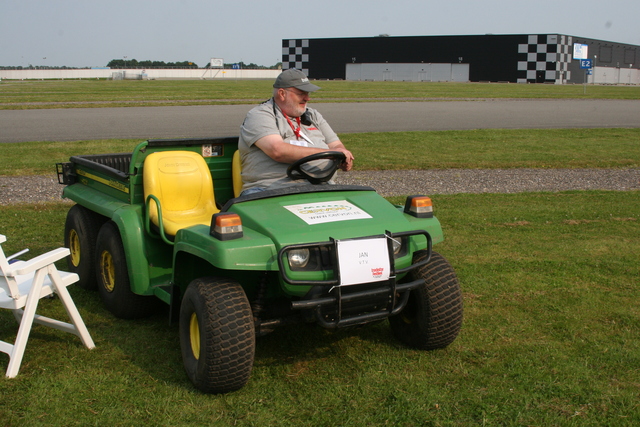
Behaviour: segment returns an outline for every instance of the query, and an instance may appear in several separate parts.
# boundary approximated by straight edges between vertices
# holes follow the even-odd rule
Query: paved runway
[[[489,128],[584,128],[607,127],[640,127],[640,100],[510,100],[497,100],[406,102],[321,103],[309,105],[319,109],[337,133],[434,130],[459,130]],[[239,134],[239,127],[246,113],[253,105],[210,106],[47,109],[35,110],[0,110],[0,143],[28,141],[69,141],[116,138],[138,138],[142,139],[165,138],[233,136]]]

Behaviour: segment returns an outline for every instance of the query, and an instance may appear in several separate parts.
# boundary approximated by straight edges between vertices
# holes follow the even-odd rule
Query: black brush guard
[[[293,285],[313,286],[312,291],[300,300],[291,302],[292,309],[297,310],[313,311],[316,322],[325,328],[332,329],[357,325],[383,319],[397,314],[406,306],[411,290],[415,289],[424,284],[424,280],[420,279],[398,284],[395,276],[406,273],[418,267],[425,265],[430,261],[432,250],[432,240],[430,234],[424,230],[418,230],[405,232],[393,233],[386,231],[388,254],[390,261],[390,278],[385,281],[366,283],[360,285],[340,286],[340,267],[337,255],[337,240],[312,244],[302,244],[285,246],[279,251],[278,258],[279,269],[284,282]],[[334,278],[329,280],[319,281],[295,280],[288,277],[285,267],[286,257],[286,252],[293,249],[309,248],[316,246],[332,246],[332,255]],[[400,269],[395,268],[392,239],[399,239],[416,235],[425,235],[427,242],[428,257],[423,260],[408,267]],[[364,240],[383,236],[367,236]]]

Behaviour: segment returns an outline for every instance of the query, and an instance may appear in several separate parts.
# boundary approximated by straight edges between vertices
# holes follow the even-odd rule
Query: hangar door
[[[346,64],[346,80],[359,81],[418,81],[441,82],[469,82],[469,64],[456,64],[392,63],[356,63],[354,64]]]

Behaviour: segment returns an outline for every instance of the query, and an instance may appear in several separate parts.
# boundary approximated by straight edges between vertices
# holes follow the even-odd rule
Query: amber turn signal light
[[[432,201],[428,196],[415,195],[407,197],[404,209],[404,212],[417,218],[433,218],[433,213]]]

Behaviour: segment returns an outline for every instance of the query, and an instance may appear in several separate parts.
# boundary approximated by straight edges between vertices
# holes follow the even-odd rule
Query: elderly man
[[[241,127],[239,145],[242,167],[243,195],[265,190],[287,187],[296,184],[285,174],[290,164],[306,156],[327,151],[338,151],[345,154],[346,159],[340,168],[346,172],[352,168],[354,156],[347,150],[321,114],[315,110],[307,107],[310,98],[309,94],[321,88],[311,83],[302,71],[295,69],[289,69],[282,72],[277,78],[274,84],[273,97],[267,101],[249,111]]]

